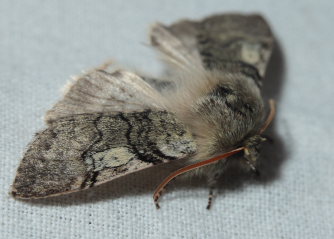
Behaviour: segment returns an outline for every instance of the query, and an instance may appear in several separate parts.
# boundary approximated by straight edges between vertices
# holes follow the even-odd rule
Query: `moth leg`
[[[210,209],[212,204],[212,200],[214,196],[214,190],[215,188],[214,187],[210,187],[209,192],[208,199],[208,203],[206,209],[210,210],[208,209]]]
[[[254,174],[258,177],[260,176],[260,172],[259,171],[254,164],[250,161],[246,159],[246,162]]]
[[[208,201],[206,209],[210,209],[212,205],[212,201],[215,195],[215,194],[217,187],[218,180],[220,177],[222,173],[220,172],[216,172],[218,173],[213,174],[213,176],[209,176],[208,179],[207,178],[209,188]]]
[[[246,157],[244,157],[245,160],[248,165],[255,175],[259,177],[260,175],[260,174],[259,170],[258,170],[253,162],[256,162],[256,160],[252,158],[252,155],[250,154],[248,149],[247,148],[244,150]]]

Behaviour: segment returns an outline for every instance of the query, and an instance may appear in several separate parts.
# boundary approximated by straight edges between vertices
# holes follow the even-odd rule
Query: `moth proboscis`
[[[36,134],[24,155],[17,172],[12,189],[12,195],[17,198],[39,198],[63,194],[90,188],[136,171],[159,164],[186,158],[187,166],[178,170],[165,179],[153,195],[156,205],[162,190],[167,183],[178,175],[194,169],[194,175],[205,175],[210,188],[208,209],[211,205],[212,192],[231,155],[238,154],[253,171],[257,171],[256,166],[259,147],[265,139],[260,136],[274,117],[274,103],[270,102],[271,111],[266,120],[264,105],[260,90],[267,65],[271,55],[274,41],[270,28],[264,19],[258,15],[223,14],[208,17],[200,21],[183,20],[168,26],[158,23],[153,25],[150,34],[151,45],[160,52],[167,66],[167,74],[160,80],[141,76],[125,70],[108,71],[108,67],[98,68],[79,77],[71,85],[63,98],[46,113],[45,120],[48,128]]]

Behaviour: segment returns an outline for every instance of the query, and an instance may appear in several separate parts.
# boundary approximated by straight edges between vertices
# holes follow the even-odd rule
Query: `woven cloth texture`
[[[328,0],[282,1],[249,1],[215,0],[197,1],[115,0],[111,1],[67,0],[52,1],[32,0],[28,1],[2,0],[0,4],[0,229],[0,238],[8,239],[25,238],[79,238],[250,238],[334,238],[334,177],[333,140],[334,50],[333,43],[334,1]],[[208,189],[203,181],[195,179],[175,181],[163,198],[160,210],[156,210],[152,200],[152,193],[155,187],[168,173],[166,168],[160,167],[140,172],[96,188],[72,195],[34,201],[13,200],[8,194],[23,152],[35,133],[45,127],[42,116],[61,96],[60,90],[71,77],[112,59],[129,69],[156,74],[162,71],[161,64],[153,51],[147,46],[149,25],[157,21],[169,24],[181,18],[199,19],[212,14],[225,12],[260,13],[266,18],[272,28],[278,43],[264,83],[264,94],[277,100],[278,111],[275,122],[268,133],[273,139],[273,144],[265,144],[260,169],[262,175],[258,180],[235,169],[224,176],[211,210],[206,210]]]

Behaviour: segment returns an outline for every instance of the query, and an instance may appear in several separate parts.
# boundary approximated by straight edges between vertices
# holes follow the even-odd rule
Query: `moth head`
[[[260,135],[265,131],[272,121],[274,117],[275,113],[275,108],[273,99],[269,101],[270,107],[270,112],[267,118],[262,127],[259,131],[258,134],[247,138],[243,143],[242,146],[244,153],[244,158],[251,169],[257,174],[259,174],[255,166],[256,162],[259,157],[259,153],[261,146],[263,142],[267,141],[267,138],[266,138]]]
[[[249,138],[245,141],[243,146],[244,150],[244,155],[243,157],[250,168],[253,171],[257,174],[259,174],[256,168],[257,159],[259,158],[259,152],[261,148],[263,141],[264,143],[267,139],[259,135],[256,135]]]

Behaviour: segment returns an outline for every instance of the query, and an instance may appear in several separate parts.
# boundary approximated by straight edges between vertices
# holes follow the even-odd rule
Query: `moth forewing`
[[[35,198],[56,195],[86,189],[145,168],[168,161],[184,158],[195,153],[196,145],[189,131],[171,114],[165,111],[155,111],[147,110],[141,112],[112,114],[108,113],[80,114],[60,119],[54,122],[45,130],[37,134],[35,138],[28,148],[19,167],[13,186],[12,194],[16,197],[23,198]]]

